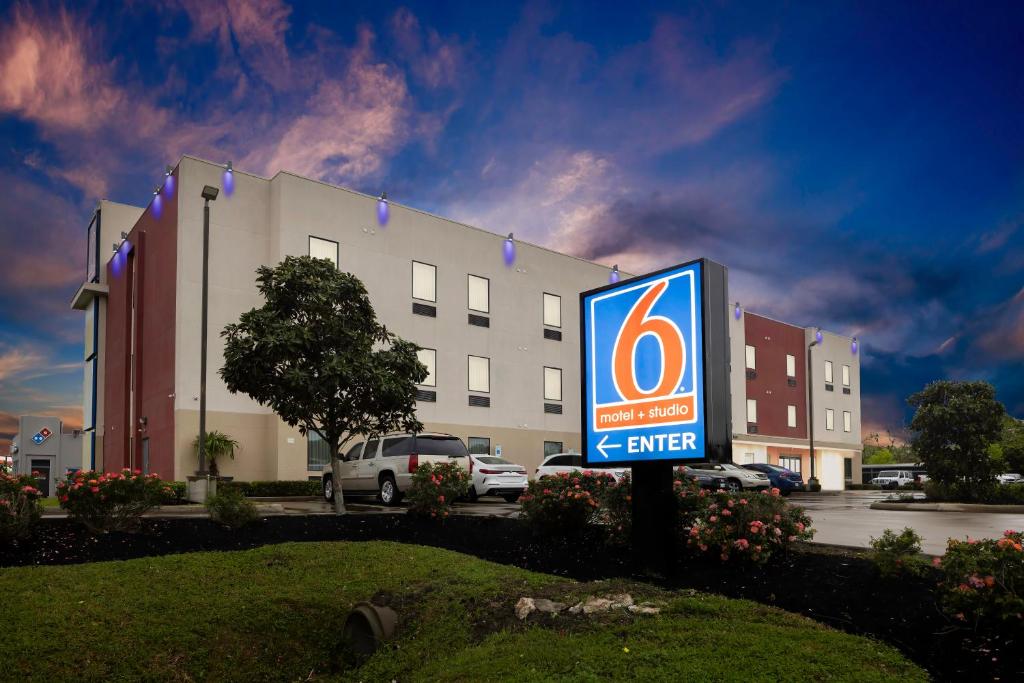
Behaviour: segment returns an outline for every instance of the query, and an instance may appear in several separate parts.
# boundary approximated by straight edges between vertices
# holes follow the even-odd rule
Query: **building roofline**
[[[234,173],[239,173],[270,182],[282,175],[286,175],[349,193],[364,198],[375,200],[380,198],[362,192],[314,178],[310,178],[288,170],[279,170],[270,178],[232,168]],[[505,236],[495,232],[411,206],[405,205],[388,198],[388,204],[407,210],[473,230],[504,240]],[[613,267],[568,254],[524,240],[516,238],[514,242],[559,256],[569,258],[601,268],[611,272]],[[221,167],[226,165],[188,154],[183,154],[181,158]],[[620,270],[623,279],[636,276],[635,274]]]
[[[821,329],[821,333],[841,338],[851,342],[855,337],[842,334],[814,326],[807,326],[781,320],[772,316],[745,308],[741,304],[741,309],[745,315],[748,313],[774,322],[806,331],[817,329]]]

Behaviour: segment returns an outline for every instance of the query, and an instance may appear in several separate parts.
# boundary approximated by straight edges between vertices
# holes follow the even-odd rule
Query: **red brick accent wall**
[[[746,398],[757,400],[757,420],[758,434],[764,436],[777,436],[807,439],[806,408],[806,354],[803,329],[746,312],[745,319],[745,344],[756,348],[756,377],[746,380]],[[796,386],[789,386],[786,363],[786,354],[795,356]],[[788,427],[788,405],[796,405],[797,424],[795,428]],[[745,366],[745,357],[740,362]]]
[[[176,288],[177,195],[164,189],[161,195],[161,212],[157,218],[152,203],[129,234],[127,241],[131,246],[131,254],[123,259],[116,258],[107,265],[109,292],[106,334],[107,356],[105,379],[106,418],[103,468],[110,471],[124,467],[141,468],[143,464],[143,439],[149,439],[149,470],[169,479],[174,477],[174,391]],[[134,425],[129,425],[131,386],[131,361],[132,341],[135,349]],[[134,290],[135,299],[135,328],[132,340],[131,299]],[[129,448],[129,437],[135,429],[135,443]]]

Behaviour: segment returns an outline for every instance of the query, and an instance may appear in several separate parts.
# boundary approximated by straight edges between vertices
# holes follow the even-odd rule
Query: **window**
[[[833,369],[833,365],[832,361],[825,360],[825,383],[832,384],[834,380]]]
[[[852,414],[848,411],[843,411],[843,420],[844,432],[851,432],[852,424]]]
[[[407,436],[384,439],[381,455],[384,457],[396,457],[404,455],[408,455],[414,451],[414,437]]]
[[[845,388],[850,386],[850,365],[842,365],[842,384]]]
[[[762,463],[767,464],[768,460],[766,453],[745,452],[743,455],[743,462],[740,464],[757,464]]]
[[[475,392],[489,393],[490,388],[489,381],[489,358],[469,355],[468,358],[468,390]]]
[[[788,427],[795,428],[797,425],[797,410],[795,405],[787,405],[787,423]]]
[[[562,370],[557,368],[544,367],[544,400],[562,401]]]
[[[792,378],[796,378],[796,367],[795,356],[787,354],[786,357],[786,367],[787,377]]]
[[[322,439],[318,433],[312,431],[307,433],[307,470],[312,471],[321,471],[330,464],[330,446]]]
[[[490,455],[490,439],[485,437],[469,437],[468,442],[469,454]]]
[[[484,313],[489,313],[489,279],[473,275],[468,275],[468,309]]]
[[[563,442],[544,441],[544,456],[545,458],[552,455],[563,452]]]
[[[332,262],[337,269],[339,260],[339,246],[338,242],[311,236],[309,238],[309,255],[314,258],[326,259]]]
[[[561,327],[561,296],[545,293],[543,295],[543,325],[553,327]]]
[[[436,366],[436,350],[432,349],[423,348],[416,352],[419,362],[426,366],[428,371],[428,375],[420,384],[424,386],[436,387],[436,378],[435,374]]]
[[[747,421],[751,423],[757,423],[757,403],[756,399],[747,399]]]
[[[801,458],[796,456],[779,456],[779,465],[795,473],[799,474],[801,471]]]
[[[349,461],[355,460],[359,459],[360,452],[363,446],[363,442],[359,442],[351,447],[349,451],[344,455],[344,460]]]
[[[414,261],[412,263],[412,298],[432,302],[436,302],[436,267],[432,265]]]
[[[834,430],[834,410],[827,407],[825,417],[825,426],[826,430]]]
[[[366,446],[363,452],[362,459],[365,460],[376,458],[378,449],[379,439],[374,439],[367,442]]]
[[[746,344],[745,348],[746,368],[749,369],[756,369],[756,352],[755,347]]]

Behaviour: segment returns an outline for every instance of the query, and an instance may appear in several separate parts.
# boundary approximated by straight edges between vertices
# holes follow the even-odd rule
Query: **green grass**
[[[41,503],[44,508],[55,508],[59,507],[59,500],[54,497],[50,497],[41,499]]]
[[[642,584],[584,584],[486,562],[445,550],[383,542],[286,544],[233,553],[202,553],[62,567],[0,569],[0,680],[190,681],[335,680],[367,681],[590,680],[928,680],[923,672],[882,644],[828,629],[809,620],[751,602],[667,592]],[[525,627],[511,616],[515,600],[524,595],[576,600],[584,595],[624,591],[665,605],[662,615],[640,617],[623,613],[583,619],[564,615]],[[394,641],[356,669],[340,644],[343,623],[350,606],[381,591],[390,592],[401,621]]]

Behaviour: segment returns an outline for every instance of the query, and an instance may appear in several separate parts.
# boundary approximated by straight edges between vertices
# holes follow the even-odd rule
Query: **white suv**
[[[411,483],[412,474],[421,463],[456,462],[468,470],[469,453],[466,447],[458,437],[440,433],[422,433],[417,435],[411,434],[395,434],[355,444],[345,455],[340,465],[342,491],[344,495],[376,495],[381,502],[389,506],[398,504]],[[322,477],[324,499],[333,501],[335,484],[332,471],[327,470]]]
[[[902,486],[914,483],[914,475],[909,471],[886,470],[879,473],[876,477],[871,480],[872,484],[878,485],[883,488],[898,488]]]
[[[611,476],[617,481],[629,472],[628,468],[605,469],[599,468],[588,469],[583,467],[583,456],[578,453],[560,453],[547,456],[535,472],[535,478],[577,471],[592,472],[596,474],[607,474]]]

